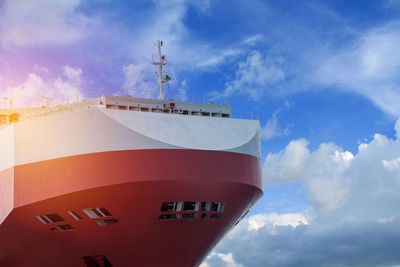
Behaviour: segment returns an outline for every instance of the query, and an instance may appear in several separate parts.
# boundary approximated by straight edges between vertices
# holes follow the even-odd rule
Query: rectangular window
[[[163,202],[161,207],[161,211],[164,212],[176,211],[180,211],[181,210],[182,202]]]
[[[73,211],[68,211],[69,214],[76,220],[81,220],[82,219],[78,214]]]
[[[59,225],[57,228],[61,231],[71,231],[75,229],[70,225]]]
[[[36,216],[36,218],[44,224],[52,223],[50,221],[43,216]]]
[[[108,210],[103,207],[100,207],[95,209],[100,212],[103,216],[104,217],[109,217],[113,215],[108,211]]]
[[[130,105],[129,110],[134,111],[138,111],[141,109],[139,107],[135,106],[131,106]]]
[[[158,219],[161,220],[176,219],[178,219],[178,214],[163,214],[161,215],[160,215]]]
[[[217,219],[221,219],[222,215],[223,214],[212,214],[211,213],[210,218]]]
[[[208,202],[202,202],[201,205],[201,211],[209,211],[210,209],[210,202],[206,201]]]
[[[64,219],[59,215],[55,213],[53,214],[48,214],[41,216],[47,219],[50,223],[54,223],[64,221]]]
[[[197,201],[188,201],[184,203],[184,211],[198,211],[199,209],[199,202]]]
[[[224,203],[222,202],[212,202],[211,210],[214,211],[219,212],[223,212],[224,210]]]
[[[196,214],[194,213],[184,213],[182,216],[183,220],[184,219],[196,218]]]
[[[83,212],[91,218],[95,218],[108,217],[112,216],[110,212],[103,207],[98,207],[100,208],[91,208],[83,209]]]
[[[100,226],[104,226],[109,224],[118,223],[118,220],[116,219],[109,219],[107,220],[102,220],[95,222]]]
[[[111,267],[113,266],[107,258],[103,255],[97,255],[95,256],[87,256],[83,257],[85,263],[87,267]]]
[[[162,111],[162,109],[158,108],[152,108],[151,111],[154,112],[161,113]]]
[[[116,105],[107,104],[106,107],[108,109],[116,109]]]

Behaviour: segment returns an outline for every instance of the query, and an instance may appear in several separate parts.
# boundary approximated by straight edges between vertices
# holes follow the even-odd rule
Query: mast
[[[165,83],[172,79],[168,75],[164,75],[163,70],[163,66],[167,65],[167,61],[166,56],[161,54],[161,47],[163,44],[163,42],[159,40],[157,41],[158,53],[159,54],[153,56],[152,64],[158,66],[158,71],[157,75],[159,88],[159,94],[158,99],[163,100],[164,100],[163,83]]]

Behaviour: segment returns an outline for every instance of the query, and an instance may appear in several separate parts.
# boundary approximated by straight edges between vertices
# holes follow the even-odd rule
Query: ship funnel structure
[[[163,72],[163,66],[167,65],[167,60],[166,56],[161,54],[161,46],[163,46],[163,42],[159,40],[157,41],[158,53],[159,54],[153,54],[152,59],[152,64],[158,66],[158,72],[156,72],[158,81],[159,89],[159,94],[158,99],[163,100],[164,100],[163,84],[171,80],[171,77]]]

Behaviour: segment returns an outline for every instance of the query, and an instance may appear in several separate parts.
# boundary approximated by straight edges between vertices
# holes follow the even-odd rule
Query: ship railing
[[[111,95],[120,96],[129,95],[133,97],[142,98],[156,98],[158,93],[154,90],[146,90],[127,88],[104,87],[97,90],[86,92],[86,96],[92,98],[99,98],[103,95]],[[180,93],[173,93],[167,90],[165,93],[165,100],[172,99],[178,101],[197,103],[211,103],[223,105],[229,105],[228,99],[223,97],[221,98],[217,98],[213,96],[209,95],[192,94]]]
[[[78,109],[76,108],[87,109],[92,109],[97,106],[98,106],[98,100],[96,99],[94,100],[84,100],[80,102],[72,103],[73,104],[58,105],[54,107],[48,108],[46,108],[42,110],[37,110],[20,114],[18,121],[22,121],[31,119],[35,118],[44,117],[52,114],[61,112],[66,111],[72,111]],[[0,120],[0,129],[8,126],[14,123],[9,121],[7,117],[6,119],[4,119]]]
[[[0,129],[4,128],[10,125],[10,123],[8,119],[9,118],[3,118],[5,119],[1,119],[0,122]]]
[[[242,112],[234,111],[233,113],[232,111],[231,117],[236,119],[240,119],[255,120],[259,120],[259,115],[251,112]]]
[[[75,110],[79,108],[82,109],[93,109],[96,107],[101,106],[99,103],[99,99],[95,99],[91,100],[84,100],[80,102],[62,105],[58,105],[54,107],[48,108],[41,110],[37,110],[20,114],[18,121],[22,121],[31,119],[36,118],[48,116],[53,114],[65,111],[71,111]],[[259,120],[259,116],[251,112],[231,112],[230,117],[219,116],[222,118],[245,119],[250,120]],[[0,120],[0,129],[4,128],[14,123],[9,121],[7,117]],[[152,111],[150,104],[147,112],[159,112],[157,111]],[[168,114],[179,114],[181,113],[171,112]],[[211,112],[208,116],[212,117]],[[128,107],[127,111],[131,111]],[[139,110],[138,112],[143,112]],[[144,105],[141,107],[145,107]]]

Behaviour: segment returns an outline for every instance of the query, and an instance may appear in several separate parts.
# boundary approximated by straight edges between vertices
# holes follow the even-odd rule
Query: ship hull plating
[[[83,257],[102,255],[114,266],[173,266],[178,267],[198,266],[210,250],[239,219],[262,196],[260,159],[250,155],[232,152],[180,149],[152,149],[103,152],[72,156],[19,165],[0,172],[0,179],[7,180],[14,185],[13,209],[0,226],[0,266],[87,266]],[[162,202],[224,202],[224,211],[211,210],[185,211],[183,206],[180,211],[161,211]],[[82,210],[103,207],[111,214],[97,218],[91,218]],[[36,217],[48,214],[58,214],[65,221],[43,223]],[[159,220],[159,215],[176,214],[176,218]],[[80,221],[70,215],[70,210],[80,217]],[[184,218],[185,213],[194,214],[195,218]],[[98,221],[108,221],[112,223],[104,225]],[[63,230],[58,228],[67,225]]]

